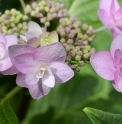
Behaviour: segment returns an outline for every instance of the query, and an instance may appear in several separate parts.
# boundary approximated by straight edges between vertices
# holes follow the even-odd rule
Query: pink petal
[[[122,61],[122,51],[118,49],[115,51],[114,58],[114,59],[113,63],[115,68],[120,68]]]
[[[19,73],[17,75],[16,81],[17,85],[23,87],[27,88],[27,86],[25,82],[25,74]]]
[[[38,83],[31,85],[28,86],[29,91],[31,95],[34,99],[39,99],[46,95],[50,92],[50,88],[46,86],[43,84],[42,85],[41,79]]]
[[[118,35],[122,35],[122,30],[116,26],[113,26],[112,29],[112,33],[113,37],[116,37]]]
[[[98,10],[98,15],[100,19],[103,24],[104,25],[106,25],[104,26],[110,29],[112,28],[112,25],[110,21],[111,20],[107,13],[106,14],[105,10],[101,9]]]
[[[69,66],[64,63],[58,62],[52,62],[50,66],[51,70],[53,73],[55,77],[55,82],[58,83],[63,83],[69,80],[74,76],[74,72]]]
[[[36,72],[38,71],[33,70],[31,71],[27,74],[26,73],[25,82],[27,85],[32,85],[37,83],[39,80],[40,79],[36,77]]]
[[[5,35],[6,42],[6,46],[8,49],[9,46],[17,44],[18,42],[17,36],[13,35],[7,35],[6,37]]]
[[[5,44],[2,42],[0,42],[0,59],[2,60],[6,55],[7,54]]]
[[[116,20],[118,26],[118,22],[119,22],[121,26],[122,24],[121,25],[122,16],[122,7],[118,9],[114,15],[115,20]]]
[[[114,76],[114,82],[117,83],[120,81],[122,75],[120,70],[119,69],[115,71]]]
[[[107,80],[113,80],[114,79],[114,75],[115,69],[113,66],[113,61],[109,52],[105,51],[101,51],[101,52],[96,53],[91,56],[90,61],[91,64],[93,68],[96,72],[98,75]]]
[[[111,33],[113,37],[116,37],[118,35],[116,31],[113,29],[111,29]]]
[[[118,35],[117,38],[116,36],[112,42],[110,49],[111,56],[114,58],[115,51],[118,49],[120,49],[122,52],[122,35]]]
[[[38,64],[34,61],[33,56],[33,54],[32,53],[28,53],[26,54],[22,54],[15,57],[14,62],[15,67],[22,73],[25,74],[29,73],[30,71],[36,69],[34,68],[38,66]]]
[[[1,66],[0,71],[4,71],[10,68],[11,67],[12,67],[11,59],[8,57],[6,57],[6,58],[2,60],[2,68]]]
[[[5,44],[6,44],[6,40],[4,36],[0,33],[0,42],[4,43]]]
[[[42,78],[42,83],[46,86],[51,88],[54,87],[55,83],[55,79],[54,76],[49,68],[47,68],[47,70],[45,72],[43,77]]]
[[[107,3],[106,0],[100,0],[99,8],[105,10],[109,15],[111,12],[111,8],[114,7],[114,11],[117,11],[120,7],[117,0],[107,0]]]
[[[66,58],[66,53],[64,48],[61,43],[57,42],[58,43],[54,43],[46,46],[40,47],[36,50],[34,57],[36,60],[42,60],[48,62],[59,61],[64,62]]]
[[[119,10],[120,7],[118,1],[116,0],[112,0],[110,11],[112,14],[115,14],[117,10]]]
[[[14,66],[10,67],[10,68],[6,70],[1,72],[2,74],[7,75],[13,75],[18,73],[20,71],[16,70],[18,69],[16,68]]]
[[[13,64],[14,60],[13,62],[14,58],[15,57],[22,54],[27,53],[31,53],[35,52],[36,49],[34,47],[27,45],[12,45],[14,46],[10,46],[8,49],[9,51],[9,55]]]
[[[122,92],[122,76],[119,81],[119,82],[112,81],[112,84],[115,89],[119,92]]]

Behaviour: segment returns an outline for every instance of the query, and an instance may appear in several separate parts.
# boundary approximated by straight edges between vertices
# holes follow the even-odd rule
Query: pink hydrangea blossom
[[[15,69],[13,65],[9,56],[8,49],[8,47],[12,45],[17,44],[18,41],[16,36],[12,35],[2,36],[4,35],[0,34],[0,73],[7,75],[8,74],[15,74],[17,70]]]
[[[56,83],[63,83],[67,81],[74,76],[74,72],[72,70],[69,66],[65,64],[66,54],[65,50],[61,44],[62,43],[57,42],[50,45],[45,46],[37,48],[27,45],[14,45],[10,47],[9,48],[10,56],[12,61],[14,65],[19,71],[16,81],[19,86],[23,87],[28,88],[31,95],[34,99],[38,99],[48,94],[49,93],[51,88],[53,88]]]
[[[118,34],[122,34],[122,9],[119,5],[117,0],[100,0],[99,10],[98,11],[98,15],[101,21],[106,28],[110,29],[113,36],[114,37],[118,35]]]
[[[93,68],[96,72],[98,75],[107,80],[113,81],[112,82],[112,84],[114,87],[118,92],[122,92],[122,35],[117,35],[119,36],[115,37],[112,43],[110,48],[110,52],[108,51],[103,51],[96,53],[95,54],[91,56],[90,61],[91,64]]]

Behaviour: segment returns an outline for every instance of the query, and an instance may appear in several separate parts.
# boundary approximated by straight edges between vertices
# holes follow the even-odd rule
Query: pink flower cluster
[[[0,71],[2,74],[9,75],[17,74],[17,78],[16,81],[17,85],[21,86],[22,87],[28,88],[29,91],[31,95],[34,99],[38,99],[41,98],[46,95],[50,92],[51,88],[53,88],[56,83],[63,83],[67,81],[73,77],[74,76],[74,72],[72,70],[69,66],[65,64],[66,57],[66,53],[64,48],[61,43],[57,41],[53,42],[52,40],[58,40],[57,35],[58,34],[52,34],[51,36],[47,37],[41,36],[42,32],[40,27],[36,23],[32,22],[30,22],[28,26],[29,26],[29,30],[25,36],[21,37],[26,40],[27,44],[23,45],[21,45],[17,44],[17,37],[13,35],[4,36],[0,33]],[[43,46],[36,47],[30,44],[28,44],[28,42],[33,41],[33,43],[39,41],[40,43],[40,40],[44,40],[42,41],[50,44],[46,44]]]
[[[110,29],[113,36],[114,37],[118,35],[118,34],[122,34],[122,9],[119,5],[117,0],[100,0],[99,10],[98,11],[98,15],[101,21],[106,28]]]
[[[92,66],[98,75],[107,80],[113,81],[112,82],[112,84],[117,91],[122,92],[122,35],[117,35],[119,36],[115,37],[112,43],[110,48],[110,52],[108,51],[101,51],[97,53],[96,53],[91,57],[90,62]]]
[[[91,56],[90,61],[91,64],[94,69],[98,75],[107,80],[113,81],[112,82],[112,84],[115,89],[119,92],[122,92],[122,9],[119,5],[117,0],[100,0],[100,4],[98,12],[98,15],[100,19],[105,26],[106,27],[111,30],[113,37],[115,37],[112,42],[110,49],[110,53],[109,51],[101,51]]]

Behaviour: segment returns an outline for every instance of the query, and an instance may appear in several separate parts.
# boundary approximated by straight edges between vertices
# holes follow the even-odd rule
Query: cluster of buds
[[[30,17],[32,18],[36,18],[40,20],[40,23],[43,25],[41,26],[49,27],[52,20],[57,19],[59,19],[67,16],[68,14],[67,10],[65,9],[64,4],[55,2],[53,1],[48,1],[43,0],[39,1],[36,2],[36,1],[31,2],[31,5],[27,5],[25,9],[25,13]]]
[[[91,43],[93,41],[94,37],[93,30],[92,26],[88,26],[87,24],[83,24],[75,18],[73,17],[69,17],[71,18],[64,18],[60,19],[60,24],[57,29],[57,31],[60,37],[60,41],[63,45],[66,50],[67,54],[66,62],[72,69],[76,71],[80,71],[81,67],[85,65],[89,60],[91,55],[94,54],[95,50],[95,49],[90,46],[89,43]]]
[[[88,26],[87,24],[81,24],[81,22],[75,18],[74,17],[70,17],[69,19],[68,14],[66,8],[65,10],[64,4],[55,2],[53,1],[45,1],[43,0],[39,1],[32,1],[30,5],[27,5],[24,11],[25,11],[25,14],[20,13],[20,12],[15,9],[7,10],[5,12],[0,18],[0,32],[5,35],[12,34],[18,35],[19,43],[26,43],[20,38],[20,34],[24,36],[28,29],[28,25],[27,24],[29,20],[33,20],[37,19],[37,21],[40,20],[41,27],[47,27],[47,29],[51,26],[50,23],[52,23],[53,20],[58,19],[59,25],[57,28],[58,36],[59,34],[60,41],[63,45],[66,50],[67,54],[66,62],[72,69],[76,71],[80,71],[80,68],[90,61],[89,60],[89,59],[91,55],[95,52],[95,49],[90,46],[89,44],[93,41],[94,37],[93,30],[92,26]],[[51,31],[54,31],[56,29],[51,29]]]
[[[29,21],[29,17],[26,15],[24,15],[20,12],[15,9],[10,9],[12,10],[6,10],[2,15],[0,18],[0,32],[5,35],[14,34],[19,37],[20,34],[24,34],[22,35],[26,34],[24,33],[27,32],[28,28],[27,27],[27,22]]]

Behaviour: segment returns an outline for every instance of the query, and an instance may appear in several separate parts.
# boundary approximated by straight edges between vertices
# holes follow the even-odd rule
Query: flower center
[[[46,70],[46,68],[45,67],[41,67],[38,71],[36,75],[37,78],[42,78]]]
[[[44,40],[46,45],[48,45],[52,43],[50,39],[49,38],[45,38]]]

